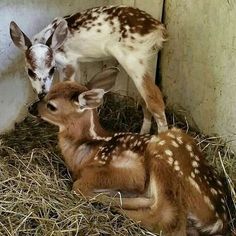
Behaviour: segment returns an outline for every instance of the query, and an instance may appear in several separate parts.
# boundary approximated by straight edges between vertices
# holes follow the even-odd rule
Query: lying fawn
[[[110,68],[95,76],[86,86],[73,82],[61,82],[55,85],[43,99],[33,105],[30,109],[31,114],[36,115],[49,122],[59,127],[59,144],[66,164],[72,174],[74,182],[73,189],[89,197],[104,190],[113,192],[117,191],[134,194],[130,198],[122,198],[122,207],[128,216],[154,231],[163,230],[167,235],[178,236],[186,236],[187,219],[194,221],[196,228],[208,235],[224,234],[227,229],[228,214],[227,214],[224,188],[220,179],[212,168],[207,165],[200,151],[192,138],[179,130],[174,128],[158,135],[141,135],[133,133],[116,133],[112,134],[103,129],[100,125],[96,108],[102,103],[103,95],[111,89],[115,82],[115,78],[118,72],[115,68]]]
[[[89,9],[79,13],[63,17],[59,17],[55,19],[39,33],[33,37],[32,41],[22,32],[15,22],[11,22],[10,27],[10,35],[15,45],[25,52],[26,70],[33,87],[41,99],[50,89],[55,69],[58,69],[60,80],[74,80],[79,62],[88,62],[115,58],[126,71],[133,81],[146,104],[148,111],[144,106],[144,120],[141,133],[149,133],[151,122],[151,111],[157,123],[159,132],[167,130],[167,124],[164,110],[165,110],[164,104],[161,92],[152,79],[148,69],[149,59],[151,55],[155,53],[161,48],[166,36],[166,31],[164,25],[145,12],[133,7],[121,6],[111,6],[107,7],[103,6]]]

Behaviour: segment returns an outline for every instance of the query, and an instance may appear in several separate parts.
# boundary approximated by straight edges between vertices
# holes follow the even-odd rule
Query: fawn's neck
[[[96,112],[92,110],[88,110],[83,117],[70,117],[70,120],[68,120],[66,127],[63,131],[59,133],[59,144],[62,154],[67,166],[72,172],[80,166],[92,159],[95,155],[98,149],[98,145],[102,142],[108,140],[110,136],[109,132],[103,129],[99,122],[98,117]]]

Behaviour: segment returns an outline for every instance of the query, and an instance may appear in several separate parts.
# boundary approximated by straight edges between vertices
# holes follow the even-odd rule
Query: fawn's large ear
[[[32,46],[32,44],[30,40],[21,30],[17,24],[13,21],[11,21],[10,26],[10,35],[12,40],[15,45],[16,46],[22,50],[26,51],[26,50]]]
[[[112,88],[115,84],[117,76],[120,70],[116,67],[111,67],[106,69],[101,72],[97,73],[86,85],[87,88],[90,89],[103,89],[105,93],[111,90]]]
[[[102,104],[103,98],[103,97],[105,93],[104,89],[92,89],[87,91],[86,91],[82,93],[78,96],[78,101],[80,110],[92,109],[96,108]]]
[[[66,39],[68,34],[68,26],[66,20],[62,19],[64,20],[61,20],[57,27],[50,37],[48,39],[46,43],[46,45],[55,50],[61,47]]]

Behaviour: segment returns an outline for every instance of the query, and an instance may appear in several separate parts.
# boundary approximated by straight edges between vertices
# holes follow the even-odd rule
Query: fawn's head
[[[89,120],[90,111],[98,107],[102,103],[104,94],[112,89],[115,83],[117,75],[119,71],[116,67],[111,67],[97,74],[84,86],[76,82],[69,82],[69,81],[57,83],[49,92],[43,99],[33,104],[29,109],[29,111],[32,115],[37,116],[48,122],[60,127],[60,130],[63,130],[66,126],[69,119],[74,118],[86,121]]]
[[[55,69],[55,61],[54,52],[63,45],[68,33],[68,28],[66,20],[62,20],[54,25],[46,31],[44,37],[48,38],[45,44],[43,41],[45,38],[41,39],[41,42],[36,42],[38,41],[32,43],[30,39],[24,34],[16,23],[12,21],[10,24],[10,35],[13,43],[25,53],[25,65],[26,71],[31,82],[33,88],[35,92],[37,92],[38,96],[41,97],[46,94],[49,90],[51,85]]]

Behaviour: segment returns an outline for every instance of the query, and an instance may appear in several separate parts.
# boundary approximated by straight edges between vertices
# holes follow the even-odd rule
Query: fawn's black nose
[[[39,101],[35,102],[28,107],[28,111],[31,115],[36,117],[39,116],[38,111],[38,105]]]
[[[38,94],[38,98],[41,100],[45,97],[46,93],[42,92],[43,93]]]

